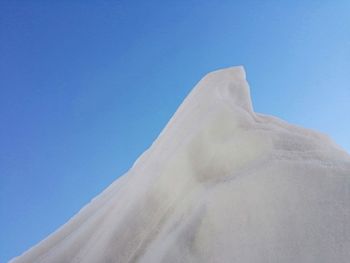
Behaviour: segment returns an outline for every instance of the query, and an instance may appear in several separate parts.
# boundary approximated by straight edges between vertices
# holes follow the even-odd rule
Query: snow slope
[[[254,113],[243,67],[233,67],[209,73],[201,80],[185,100],[154,143],[135,163],[128,173],[117,180],[57,231],[22,255],[12,260],[12,263],[33,262],[37,263],[48,262],[53,263],[76,262],[98,263],[121,262],[197,262],[282,263],[327,262],[348,263],[350,259],[350,156],[325,135],[292,125],[273,117]]]

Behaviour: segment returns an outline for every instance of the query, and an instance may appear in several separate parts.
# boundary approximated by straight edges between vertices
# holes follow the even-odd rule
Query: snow
[[[195,87],[179,108],[152,146],[137,160],[132,168],[86,206],[66,224],[37,245],[10,262],[14,263],[31,262],[40,263],[85,262],[89,263],[102,262],[228,262],[251,263],[257,262],[282,263],[327,262],[348,263],[350,256],[350,156],[325,135],[289,124],[279,119],[254,112],[243,67],[232,67],[208,73]]]

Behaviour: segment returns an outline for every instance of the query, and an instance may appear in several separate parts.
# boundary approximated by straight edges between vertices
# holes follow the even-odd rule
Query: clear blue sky
[[[0,262],[4,262],[32,246],[64,223],[84,205],[130,167],[134,161],[152,142],[196,82],[207,72],[224,67],[241,64],[245,66],[256,111],[278,116],[290,122],[319,130],[328,134],[349,152],[350,145],[350,0],[310,1],[246,1],[4,1],[0,3],[0,163]]]

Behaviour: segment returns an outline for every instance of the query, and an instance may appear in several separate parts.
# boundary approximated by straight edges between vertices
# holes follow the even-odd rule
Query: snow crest
[[[255,113],[251,101],[249,88],[243,67],[233,67],[208,73],[195,87],[181,105],[154,143],[135,163],[132,168],[86,206],[66,224],[37,245],[10,262],[15,263],[51,263],[74,262],[100,263],[119,262],[229,262],[250,263],[257,262],[284,263],[329,262],[348,263],[350,256],[350,156],[325,135],[289,124],[274,117]]]

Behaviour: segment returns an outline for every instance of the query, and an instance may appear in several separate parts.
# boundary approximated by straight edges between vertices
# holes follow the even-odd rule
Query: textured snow
[[[185,100],[154,143],[135,163],[133,167],[81,210],[76,216],[47,238],[11,262],[55,263],[76,262],[98,263],[121,262],[198,262],[281,263],[327,262],[348,263],[350,259],[350,156],[325,135],[289,124],[277,118],[255,113],[252,106],[249,89],[243,67],[232,67],[210,73],[201,80]]]

